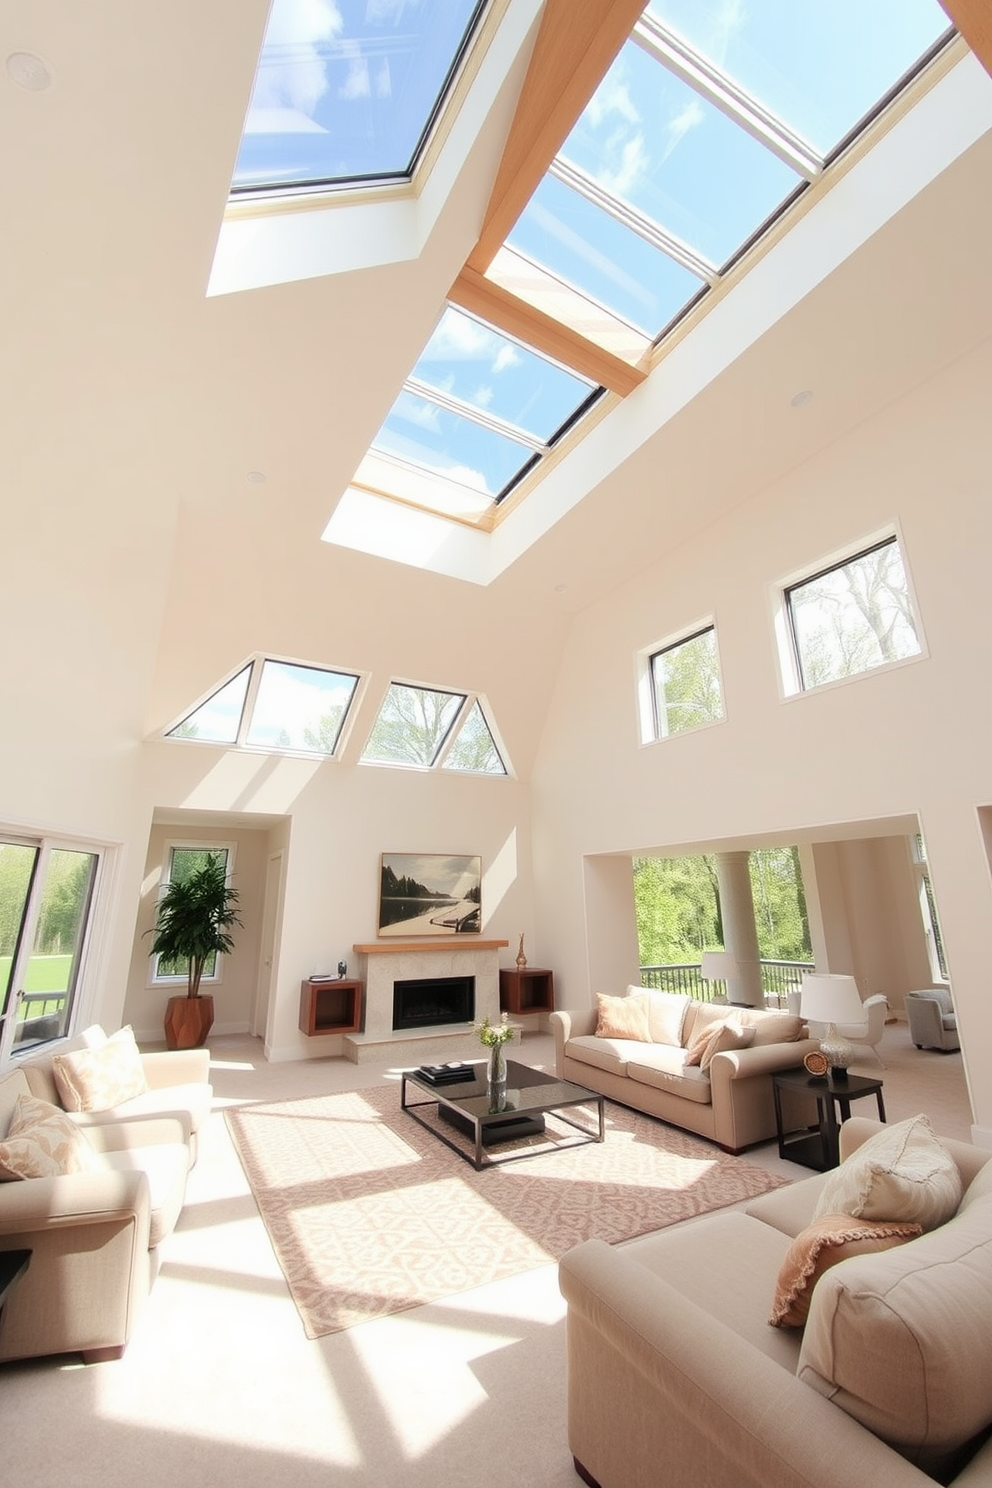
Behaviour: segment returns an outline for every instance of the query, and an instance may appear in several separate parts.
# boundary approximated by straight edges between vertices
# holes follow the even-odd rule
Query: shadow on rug
[[[308,1337],[314,1338],[557,1261],[568,1248],[593,1235],[615,1243],[780,1187],[782,1179],[661,1122],[607,1101],[605,1142],[562,1149],[477,1172],[400,1109],[399,1084],[283,1102],[231,1107],[224,1113],[244,1169]]]

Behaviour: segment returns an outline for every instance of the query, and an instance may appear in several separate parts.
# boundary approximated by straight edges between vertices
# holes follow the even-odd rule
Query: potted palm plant
[[[214,1019],[213,996],[199,991],[205,964],[211,956],[228,954],[234,947],[229,928],[243,925],[237,913],[238,891],[228,882],[224,863],[218,855],[208,854],[205,863],[181,879],[172,879],[159,902],[150,955],[159,955],[163,963],[185,964],[187,971],[187,993],[169,998],[165,1016],[166,1045],[171,1049],[199,1047],[205,1043]]]

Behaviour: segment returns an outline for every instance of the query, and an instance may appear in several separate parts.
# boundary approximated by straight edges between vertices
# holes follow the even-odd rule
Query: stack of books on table
[[[475,1077],[475,1072],[472,1065],[464,1063],[450,1063],[439,1065],[423,1065],[419,1067],[418,1074],[429,1083],[436,1085],[449,1084],[464,1081],[472,1081]]]

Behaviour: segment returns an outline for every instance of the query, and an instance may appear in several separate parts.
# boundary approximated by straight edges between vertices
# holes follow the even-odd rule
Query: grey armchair
[[[912,1040],[918,1049],[929,1048],[946,1052],[960,1049],[956,1019],[950,992],[943,987],[910,991],[906,994],[905,1005]]]
[[[884,1068],[884,1063],[877,1047],[881,1041],[888,1012],[888,1002],[884,994],[875,994],[865,1000],[863,1005],[866,1017],[864,1024],[838,1025],[838,1032],[857,1046],[867,1046],[878,1063]],[[863,1051],[859,1047],[858,1055]]]

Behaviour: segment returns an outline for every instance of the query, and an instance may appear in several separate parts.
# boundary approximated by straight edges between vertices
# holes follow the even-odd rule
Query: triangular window
[[[501,775],[506,775],[506,770],[479,702],[476,699],[442,763],[442,768],[455,771]]]
[[[331,756],[336,753],[359,680],[356,674],[258,656],[170,730],[165,737],[270,750]]]

